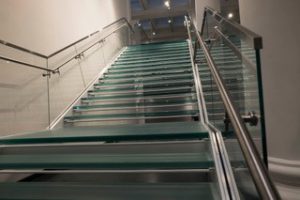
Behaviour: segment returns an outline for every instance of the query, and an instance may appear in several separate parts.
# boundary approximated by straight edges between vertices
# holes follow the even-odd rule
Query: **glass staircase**
[[[195,90],[193,76],[191,72],[191,61],[188,51],[188,45],[186,41],[169,43],[141,45],[128,47],[111,66],[100,80],[95,84],[93,89],[88,91],[88,96],[82,99],[82,104],[78,106],[74,107],[74,115],[64,118],[65,123],[71,123],[74,125],[86,125],[86,123],[99,125],[103,124],[138,123],[148,123],[158,121],[192,121],[198,118],[197,98],[195,96]],[[160,57],[155,54],[159,51],[165,57]]]
[[[128,33],[133,28],[119,19],[114,25],[121,23],[118,28],[110,31],[118,36],[125,36],[124,48],[120,48],[120,53],[89,86],[84,82],[85,90],[57,120],[52,118],[51,105],[51,93],[55,92],[48,87],[48,129],[0,138],[1,153],[0,160],[0,199],[19,200],[23,199],[32,200],[42,199],[55,200],[112,199],[116,200],[143,199],[147,200],[168,199],[172,200],[181,199],[193,200],[206,199],[236,200],[241,199],[280,199],[261,163],[266,159],[266,153],[260,73],[259,48],[249,46],[239,34],[232,33],[232,24],[207,7],[201,34],[187,16],[185,23],[187,28],[188,38],[183,40],[130,45]],[[99,58],[100,54],[91,53],[96,57],[85,58],[86,51],[101,43],[102,56],[109,51],[113,54],[117,53],[103,45],[113,36],[107,34],[79,54],[75,45],[76,55],[66,62],[77,59],[80,68],[90,60]],[[56,81],[63,81],[50,77],[60,72],[62,65],[52,70],[47,66],[45,77],[48,85]],[[235,124],[245,123],[245,130],[241,129]],[[248,157],[249,152],[259,157]],[[72,85],[67,84],[68,88],[72,90]],[[81,70],[81,76],[87,72]],[[221,35],[214,37],[221,30]],[[243,143],[245,139],[250,145]],[[256,170],[261,173],[257,177]],[[253,158],[257,165],[252,164]],[[224,98],[224,92],[229,100]],[[216,75],[220,75],[220,81]]]
[[[12,173],[16,171],[35,174],[24,178],[16,183],[9,182],[0,184],[0,199],[97,199],[101,198],[114,199],[130,199],[134,198],[159,199],[175,199],[179,198],[198,199],[221,199],[220,186],[217,180],[217,173],[215,165],[215,159],[209,139],[209,131],[199,120],[199,113],[191,62],[187,41],[174,42],[129,46],[116,60],[81,101],[79,105],[73,107],[73,114],[64,118],[65,127],[54,130],[39,132],[1,139],[0,143],[5,146],[0,161],[0,168]],[[8,191],[19,191],[14,194]]]

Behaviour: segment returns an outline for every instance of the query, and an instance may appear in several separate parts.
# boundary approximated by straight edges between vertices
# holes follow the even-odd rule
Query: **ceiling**
[[[194,0],[130,0],[131,10],[131,18],[136,27],[140,29],[145,32],[143,40],[147,40],[149,39],[153,41],[165,40],[178,39],[186,38],[186,31],[184,25],[184,16],[188,13],[193,11],[194,7]]]

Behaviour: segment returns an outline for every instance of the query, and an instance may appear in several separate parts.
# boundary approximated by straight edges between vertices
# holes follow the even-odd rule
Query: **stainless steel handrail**
[[[231,121],[239,143],[247,164],[250,172],[252,176],[257,189],[263,200],[264,199],[272,199],[270,200],[280,199],[280,197],[268,174],[268,173],[262,161],[250,134],[243,121],[233,102],[232,98],[218,70],[208,49],[205,43],[199,33],[195,25],[190,21],[186,18],[187,26],[191,27],[190,23],[191,23],[198,42],[203,50],[206,59],[210,70],[220,93],[227,112]]]
[[[125,22],[129,27],[132,33],[133,32],[134,34],[134,30],[132,26],[127,19],[128,18],[123,17],[115,21],[110,24],[106,25],[108,26],[103,27],[103,30],[121,21],[125,21]]]
[[[70,44],[63,48],[53,53],[46,57],[48,58],[48,59],[62,52],[70,47],[75,45],[87,39],[96,34],[100,33],[101,31],[96,31],[82,38],[71,44]],[[102,32],[103,31],[113,25],[121,21],[125,21],[125,22],[133,33],[134,33],[134,31],[131,25],[126,18],[123,17],[115,21],[104,27],[103,26]]]
[[[31,54],[44,59],[47,61],[48,60],[52,57],[79,43],[99,33],[100,33],[100,31],[96,31],[92,33],[58,50],[53,53],[47,56],[42,54],[23,47],[13,44],[3,40],[0,40],[0,44],[16,49],[23,52]],[[70,60],[68,60],[54,70],[39,66],[24,62],[15,59],[9,58],[0,55],[0,59],[22,65],[24,66],[33,68],[55,74],[59,72],[57,71],[66,64],[70,62]],[[131,32],[135,33],[131,25],[126,18],[123,17],[119,19],[108,25],[104,27],[103,27],[102,31],[103,31],[113,25],[121,21],[125,21],[126,25],[130,28]],[[86,49],[78,54],[75,55],[71,60],[75,58],[82,53],[86,51],[95,45],[115,32],[117,30],[113,30],[110,34],[107,35],[103,38],[94,43]]]
[[[233,32],[243,38],[249,45],[255,49],[262,49],[263,46],[262,41],[262,37],[236,22],[229,20],[224,17],[219,13],[215,10],[211,8],[207,7],[206,7],[204,11],[203,24],[202,22],[201,32],[201,36],[203,33],[207,14],[211,15],[219,25],[225,25],[225,24],[230,27],[230,31]]]
[[[56,73],[56,71],[54,70],[49,69],[39,66],[23,62],[15,59],[11,59],[6,57],[0,56],[1,61],[2,60],[6,60],[5,61],[14,63],[26,66],[31,68],[35,68],[36,69],[45,71],[51,73]]]
[[[47,58],[47,56],[42,54],[28,49],[17,45],[3,40],[0,40],[0,44],[2,44],[9,47],[25,52],[42,58]]]
[[[58,54],[71,47],[79,43],[80,42],[81,42],[87,39],[100,32],[101,31],[96,31],[92,33],[72,43],[66,46],[61,49],[60,49],[53,53],[47,56],[47,60],[48,59]]]
[[[114,33],[118,30],[122,28],[125,25],[122,25],[112,31],[107,35],[106,35],[95,42],[85,49],[75,55],[69,59],[65,61],[65,62],[54,69],[54,71],[57,71],[65,65],[71,61],[76,58],[80,55],[81,55],[99,43],[104,42],[105,39]]]

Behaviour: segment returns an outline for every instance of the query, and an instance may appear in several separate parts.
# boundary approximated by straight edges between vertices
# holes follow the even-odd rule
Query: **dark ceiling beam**
[[[174,22],[174,18],[173,17],[169,17],[168,21],[169,20],[171,20],[171,24],[170,22],[169,25],[171,32],[174,32],[174,28],[173,24]],[[172,0],[169,0],[170,4],[171,7],[172,5]]]
[[[172,32],[174,33],[168,32],[170,33],[162,33],[158,34],[154,37],[152,37],[152,40],[155,41],[159,40],[163,40],[168,39],[166,40],[175,39],[186,39],[187,37],[187,33],[185,32]],[[143,37],[142,39],[143,41],[147,41],[148,39]]]
[[[174,32],[174,18],[173,17],[169,17],[169,20],[171,20],[171,24],[170,22],[169,25],[171,32]]]
[[[147,10],[148,6],[148,2],[144,0],[139,0],[140,4],[144,10]]]
[[[136,11],[132,13],[132,19],[135,20],[143,20],[161,18],[168,17],[172,17],[184,15],[188,13],[189,11],[189,6],[180,6],[176,7],[172,7],[172,9],[168,10],[167,8],[153,9],[149,9],[142,11]]]
[[[165,27],[167,28],[163,28],[159,29],[159,33],[155,35],[152,39],[157,40],[157,39],[170,38],[176,38],[180,37],[185,38],[187,37],[187,32],[185,27],[174,27],[174,32],[170,32],[169,27]],[[146,31],[146,33],[151,34],[150,30]]]
[[[140,4],[144,10],[144,11],[148,10],[148,0],[139,0]],[[156,26],[154,20],[150,19],[148,20],[150,20],[150,24],[152,29],[152,32],[156,32]]]

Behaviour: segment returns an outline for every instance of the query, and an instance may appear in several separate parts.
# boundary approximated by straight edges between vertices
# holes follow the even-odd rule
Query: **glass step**
[[[176,100],[172,99],[171,100],[167,100],[152,102],[154,101],[148,102],[141,102],[131,103],[115,104],[89,105],[75,106],[74,105],[73,110],[77,112],[81,112],[99,110],[114,110],[118,109],[122,110],[135,109],[159,108],[170,107],[174,107],[183,106],[194,105],[198,104],[196,100],[184,99],[178,99],[180,100],[174,99]]]
[[[183,183],[147,184],[105,185],[100,185],[96,183],[66,183],[48,182],[28,183],[21,182],[17,183],[0,183],[0,199],[29,200],[35,200],[39,199],[50,200],[60,200],[64,199],[81,200],[97,200],[101,199],[122,200],[156,200],[161,199],[176,200],[180,199],[197,200],[201,199],[210,200],[219,199],[214,193],[214,185],[211,183]]]
[[[152,59],[154,58],[150,59],[149,58],[147,59],[141,59],[134,61],[122,61],[118,60],[114,63],[117,64],[122,64],[126,65],[133,64],[143,64],[153,62],[153,63],[157,62],[168,61],[173,61],[177,60],[177,61],[182,59],[187,60],[185,59],[190,59],[190,56],[188,55],[183,56],[179,56],[177,55],[176,57],[172,56],[166,56],[162,58],[156,59]]]
[[[111,82],[115,82],[131,80],[142,79],[147,79],[156,78],[161,77],[159,78],[166,77],[171,77],[181,75],[192,75],[192,69],[183,70],[185,69],[181,70],[173,70],[165,71],[161,72],[161,71],[141,73],[127,74],[105,74],[104,77],[99,79],[100,81]]]
[[[99,87],[97,86],[93,88],[95,89],[88,91],[91,92],[103,92],[122,91],[133,91],[133,92],[141,90],[147,91],[148,89],[152,89],[157,88],[157,89],[169,87],[182,86],[192,86],[194,82],[193,79],[181,79],[177,80],[158,81],[150,83],[143,83],[129,84],[125,85],[125,84],[117,86],[113,86]]]
[[[103,79],[99,81],[100,82],[93,85],[96,87],[103,88],[107,87],[120,86],[120,87],[125,86],[141,84],[145,84],[152,83],[156,81],[162,82],[178,80],[180,81],[181,80],[189,79],[189,80],[193,79],[193,75],[190,73],[186,74],[168,75],[163,76],[145,77],[137,77],[134,79],[120,80],[117,82],[112,82],[108,80],[110,79]]]
[[[84,169],[121,170],[139,169],[137,170],[148,169],[205,169],[213,166],[213,162],[209,154],[204,152],[198,153],[170,153],[142,154],[114,154],[92,153],[88,153],[66,154],[62,153],[58,154],[39,154],[7,155],[1,155],[0,164],[0,169],[61,169],[59,170],[68,169]]]
[[[141,65],[135,66],[116,67],[111,67],[108,71],[108,72],[112,70],[121,70],[138,69],[150,69],[155,67],[159,69],[160,68],[168,68],[172,69],[181,67],[191,67],[191,64],[188,62],[184,62],[186,63],[183,63],[179,64],[181,63],[174,65],[176,64],[165,64],[155,65],[154,63],[152,67],[152,65],[150,66],[145,66]]]
[[[185,48],[181,49],[180,49],[169,51],[165,51],[161,52],[157,51],[147,52],[143,52],[129,53],[131,52],[126,53],[126,51],[119,56],[119,58],[132,58],[148,56],[154,56],[167,55],[178,54],[182,53],[189,54],[189,50]]]
[[[197,122],[170,122],[168,123],[160,123],[159,126],[155,123],[151,124],[123,125],[108,126],[94,127],[66,127],[55,130],[50,130],[33,133],[26,134],[18,136],[14,136],[7,138],[0,138],[0,144],[32,144],[49,143],[86,142],[109,141],[147,140],[180,139],[188,139],[197,138],[199,139],[208,138],[208,133],[205,127],[201,123]]]
[[[144,50],[156,48],[163,48],[167,47],[167,48],[172,47],[176,47],[180,46],[178,47],[186,46],[187,48],[187,42],[180,42],[182,43],[164,44],[150,44],[135,46],[128,46],[127,50],[142,50],[140,49]]]
[[[241,85],[245,83],[250,83],[254,81],[255,76],[253,75],[244,75],[246,76],[240,75],[240,77],[237,73],[237,75],[233,74],[228,74],[230,75],[224,75],[223,78],[226,84],[226,85],[232,83],[241,84]],[[211,85],[215,84],[214,79],[210,77],[206,77],[201,79],[202,83],[202,85]]]
[[[121,57],[123,58],[124,57],[129,58],[139,56],[144,56],[148,55],[150,56],[163,55],[161,54],[168,56],[169,54],[180,53],[189,53],[189,52],[188,48],[175,48],[177,49],[165,50],[158,50],[144,51],[130,52],[126,52],[122,53]]]
[[[134,68],[135,67],[145,67],[156,66],[167,67],[164,65],[171,65],[171,66],[183,64],[190,64],[190,59],[182,59],[184,60],[176,61],[159,61],[150,63],[138,64],[120,64],[116,63],[111,65],[112,67],[109,69],[119,70],[126,69],[126,67]]]
[[[97,103],[118,102],[122,102],[135,101],[133,102],[139,101],[165,99],[171,99],[184,98],[188,98],[192,97],[194,98],[196,94],[195,93],[190,91],[191,90],[185,90],[183,91],[178,91],[175,93],[168,93],[168,92],[164,94],[134,94],[114,96],[95,97],[91,97],[83,98],[80,100],[84,103]]]
[[[169,94],[167,93],[172,94],[184,91],[188,91],[192,92],[194,90],[193,87],[193,82],[191,82],[190,85],[186,86],[180,86],[176,85],[163,87],[159,88],[146,88],[134,90],[128,90],[110,91],[96,90],[92,91],[92,90],[88,92],[88,95],[93,96],[110,96],[115,95],[117,98],[119,94],[120,95],[121,95],[133,93],[146,95],[150,95]]]
[[[233,99],[233,101],[236,101],[242,98],[245,99],[247,99],[247,101],[258,99],[258,94],[256,90],[252,91],[238,90],[234,91],[230,91],[231,96]],[[209,92],[211,93],[206,93],[204,94],[205,98],[206,101],[209,102],[218,101],[222,100],[219,92]],[[241,95],[242,93],[242,97]]]
[[[175,72],[179,71],[188,70],[192,69],[190,65],[188,64],[185,66],[176,66],[176,65],[171,67],[169,66],[156,66],[144,68],[140,68],[126,69],[120,70],[112,68],[110,70],[109,69],[107,73],[113,75],[120,75],[133,74],[150,73],[164,72]]]
[[[167,57],[164,55],[156,55],[152,56],[148,55],[149,56],[138,56],[130,58],[126,57],[127,56],[122,56],[118,57],[117,61],[134,61],[143,60],[158,59]],[[189,53],[170,53],[166,56],[170,57],[174,57],[189,56]]]
[[[136,46],[128,46],[127,51],[134,51],[145,50],[162,49],[170,48],[183,47],[188,47],[187,44],[187,42],[182,42],[184,43],[168,44],[151,44]]]
[[[198,111],[196,110],[183,110],[181,111],[168,111],[162,112],[164,111],[158,112],[141,112],[122,114],[112,114],[92,115],[75,115],[67,117],[64,118],[64,121],[68,123],[82,122],[99,121],[107,121],[114,120],[112,121],[121,120],[129,120],[150,119],[171,118],[197,117],[198,115]]]
[[[186,45],[181,45],[177,46],[163,47],[157,47],[138,49],[133,49],[127,48],[125,52],[122,54],[129,55],[127,54],[144,53],[150,53],[154,51],[155,52],[170,52],[178,50],[187,49],[188,49],[188,46]]]

